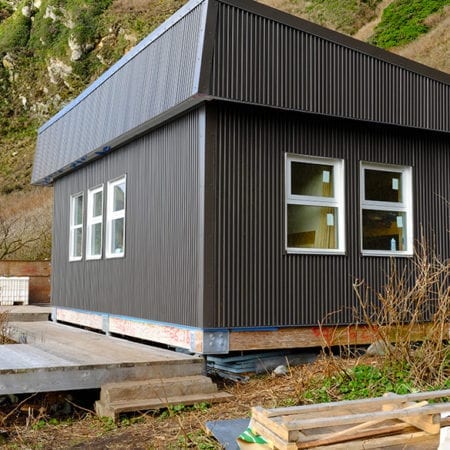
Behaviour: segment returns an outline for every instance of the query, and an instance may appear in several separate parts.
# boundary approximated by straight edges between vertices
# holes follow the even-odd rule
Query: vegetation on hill
[[[375,45],[384,48],[391,48],[406,44],[411,42],[421,35],[429,31],[430,27],[425,20],[431,15],[437,12],[445,6],[450,4],[450,0],[397,0],[392,3],[384,10],[380,24],[376,27],[375,32],[370,41]]]
[[[0,0],[0,200],[4,205],[13,204],[20,209],[17,198],[12,199],[10,194],[20,191],[31,192],[30,181],[37,128],[79,93],[139,41],[184,4],[188,0]],[[408,46],[394,49],[439,68],[450,70],[448,52],[450,48],[449,11],[450,0],[258,0],[269,5],[313,21],[330,28],[352,35],[382,13],[381,20],[373,35],[368,37],[371,42],[386,48],[402,45],[411,41],[414,46],[420,33],[429,40],[408,54]],[[42,195],[50,200],[52,189],[46,189]],[[20,257],[37,258],[35,252]],[[48,249],[37,254],[50,256]]]

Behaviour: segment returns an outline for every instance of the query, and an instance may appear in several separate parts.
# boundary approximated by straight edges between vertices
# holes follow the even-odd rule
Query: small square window
[[[372,255],[413,255],[412,200],[411,167],[406,167],[361,163],[361,206],[362,250],[363,254]]]
[[[294,155],[286,155],[286,248],[289,253],[341,253],[345,252],[344,217],[343,169],[343,161]]]

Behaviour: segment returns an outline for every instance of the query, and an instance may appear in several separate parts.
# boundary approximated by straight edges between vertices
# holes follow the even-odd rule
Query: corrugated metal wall
[[[116,152],[72,173],[55,183],[54,244],[52,260],[52,305],[63,306],[196,326],[201,318],[202,313],[199,307],[202,279],[201,260],[202,242],[199,236],[201,217],[199,198],[202,194],[199,179],[202,164],[200,138],[201,117],[199,112],[194,112],[159,129]],[[127,177],[127,190],[125,258],[72,262],[68,262],[69,214],[69,199],[70,195],[104,183],[125,173]]]
[[[385,283],[390,264],[389,258],[360,256],[359,206],[359,179],[360,161],[366,161],[413,166],[414,216],[415,237],[419,238],[419,229],[422,224],[429,237],[435,237],[437,253],[450,257],[450,210],[447,203],[450,199],[450,185],[448,181],[450,170],[450,147],[448,136],[340,120],[322,119],[297,113],[281,113],[268,109],[248,108],[219,110],[217,122],[216,191],[216,299],[217,311],[214,325],[220,327],[236,327],[316,325],[328,314],[337,312],[328,318],[331,323],[344,323],[352,320],[351,308],[357,303],[352,291],[352,281],[363,278],[372,288],[379,288]],[[307,155],[325,156],[345,159],[346,241],[346,256],[286,254],[285,249],[285,223],[284,160],[286,152]],[[400,268],[410,263],[410,259],[396,258]]]
[[[76,166],[86,161],[87,155],[96,150],[100,150],[112,140],[187,99],[196,91],[196,78],[198,78],[198,60],[201,56],[202,33],[206,3],[200,4],[172,26],[169,30],[160,35],[128,62],[80,101],[75,101],[76,105],[49,126],[44,126],[38,138],[32,181],[35,182],[56,173],[70,170],[70,165]]]
[[[445,84],[384,60],[390,56],[378,50],[383,59],[370,55],[378,51],[373,47],[368,55],[356,49],[367,45],[354,41],[348,45],[351,39],[323,29],[317,30],[323,35],[330,34],[330,40],[305,31],[299,21],[297,28],[280,23],[269,17],[274,14],[262,6],[245,1],[242,6],[238,0],[219,0],[217,33],[213,71],[212,94],[227,99],[342,117],[439,130],[450,131],[450,76]],[[333,39],[343,41],[336,44]],[[320,28],[312,25],[308,28]],[[254,11],[249,13],[246,8]]]

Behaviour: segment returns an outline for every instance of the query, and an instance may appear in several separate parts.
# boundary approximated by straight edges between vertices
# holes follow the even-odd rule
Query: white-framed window
[[[107,186],[106,237],[106,258],[112,258],[123,257],[125,254],[125,222],[126,200],[126,175],[119,178],[108,182]]]
[[[413,254],[412,183],[412,168],[410,167],[362,162],[360,171],[361,225],[361,247],[363,255],[398,256],[409,256]]]
[[[69,247],[69,261],[80,261],[82,258],[83,236],[83,225],[84,203],[84,197],[82,192],[70,196],[70,224]]]
[[[87,199],[87,219],[86,242],[86,259],[100,259],[102,255],[103,224],[103,185],[90,189],[89,188]]]
[[[341,254],[345,252],[344,174],[344,160],[287,154],[285,159],[286,167],[285,171],[286,210],[286,249],[288,253]]]

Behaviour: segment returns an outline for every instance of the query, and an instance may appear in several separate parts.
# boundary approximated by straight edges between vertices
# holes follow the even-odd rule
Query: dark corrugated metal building
[[[450,257],[449,239],[450,105],[450,76],[249,0],[191,0],[39,130],[32,183],[54,186],[55,203],[52,287],[54,318],[206,353],[218,353],[246,349],[302,346],[301,330],[313,329],[330,313],[330,324],[350,324],[356,300],[352,292],[352,281],[362,279],[375,288],[382,286],[393,257],[400,267],[408,265],[421,228],[434,239],[438,255]],[[291,333],[284,343],[283,332]]]

